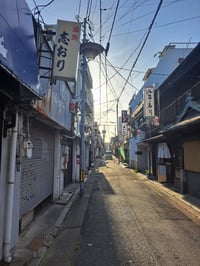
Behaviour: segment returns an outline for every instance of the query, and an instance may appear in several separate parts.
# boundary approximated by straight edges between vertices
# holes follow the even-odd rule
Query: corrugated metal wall
[[[53,159],[54,147],[54,130],[38,121],[32,120],[30,124],[30,139],[33,145],[32,156],[30,159],[23,157],[22,162],[21,188],[20,209],[20,214],[22,215],[27,212],[31,210],[51,194],[53,189],[53,167],[54,163]],[[26,125],[24,129],[26,133]]]

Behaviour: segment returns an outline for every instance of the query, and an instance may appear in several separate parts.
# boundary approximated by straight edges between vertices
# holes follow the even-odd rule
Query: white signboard
[[[76,81],[78,65],[80,45],[80,39],[81,23],[64,21],[62,20],[58,20],[57,22],[57,26],[56,41],[54,54],[53,75],[53,79],[58,79],[68,81]]]
[[[154,88],[152,87],[146,87],[148,88],[144,88],[143,92],[144,102],[144,108],[143,106],[144,116],[146,118],[153,118],[155,116],[154,99]]]
[[[122,123],[122,133],[123,137],[125,135],[127,135],[127,123]]]

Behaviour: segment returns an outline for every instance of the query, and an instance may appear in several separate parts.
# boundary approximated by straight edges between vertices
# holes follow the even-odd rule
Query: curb
[[[80,193],[80,187],[76,189],[76,190],[73,194],[70,200],[64,208],[56,221],[53,229],[49,234],[49,235],[51,238],[51,239],[45,246],[45,242],[39,251],[38,253],[40,252],[37,257],[33,258],[31,262],[30,266],[39,266],[44,258],[48,250],[54,242],[65,219],[72,206],[73,202],[77,199]],[[85,200],[86,204],[84,204],[85,206],[85,208],[83,208],[83,215],[81,219],[79,219],[83,221],[85,213],[85,212],[87,209],[88,204],[92,189],[92,187],[90,181],[90,177],[88,177],[94,173],[92,171],[85,179],[85,186],[89,181],[87,189],[85,192],[86,194]],[[94,179],[92,182],[93,185],[94,181]]]
[[[31,263],[28,265],[33,266],[39,266],[46,253],[53,243],[59,232],[61,225],[62,227],[63,222],[69,211],[74,201],[79,193],[79,187],[74,193],[62,211],[60,215],[56,221],[54,226],[51,231],[47,234],[46,238],[42,246],[38,251],[38,254],[35,258],[33,254],[33,257]]]
[[[186,195],[176,192],[162,185],[162,183],[159,183],[155,181],[153,181],[149,179],[145,176],[143,174],[137,173],[137,176],[146,181],[145,184],[154,189],[157,193],[171,204],[182,212],[190,219],[199,225],[200,225],[200,198],[199,201],[198,198],[191,196],[193,195],[189,195],[186,197],[190,198],[191,203],[183,198],[187,196]],[[194,204],[198,202],[198,207],[197,208]]]
[[[71,208],[73,203],[78,196],[80,191],[80,187],[79,187],[74,190],[74,191],[70,196],[68,195],[62,199],[55,203],[58,205],[63,205],[63,208],[55,221],[55,223],[45,232],[44,233],[44,239],[42,236],[37,237],[37,232],[36,234],[36,238],[40,239],[42,241],[42,245],[37,248],[37,250],[31,250],[26,247],[27,246],[20,248],[20,247],[16,249],[15,254],[10,264],[8,265],[13,266],[39,266],[46,253],[50,247],[51,247],[55,240],[63,223]],[[88,179],[88,178],[93,172],[91,171],[85,179],[85,184],[87,183]],[[3,263],[3,261],[0,265],[6,265],[8,264]]]

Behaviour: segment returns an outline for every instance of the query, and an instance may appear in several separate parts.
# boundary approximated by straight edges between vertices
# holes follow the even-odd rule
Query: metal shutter
[[[52,194],[53,184],[53,170],[54,160],[53,162],[54,154],[54,130],[38,121],[32,120],[30,126],[30,139],[33,145],[32,156],[30,159],[26,158],[22,158],[22,166],[20,202],[20,213],[21,215],[31,210],[51,194]]]

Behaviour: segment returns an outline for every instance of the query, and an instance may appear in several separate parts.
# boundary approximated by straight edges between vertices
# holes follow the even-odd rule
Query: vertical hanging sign
[[[122,133],[123,137],[125,135],[127,135],[127,123],[122,123]]]
[[[153,118],[155,116],[154,99],[154,88],[152,87],[147,87],[146,89],[145,87],[143,91],[144,105],[143,109],[144,113],[144,117],[147,118]]]
[[[122,123],[127,123],[128,121],[128,117],[127,110],[122,110],[121,113]]]
[[[123,137],[125,135],[127,135],[127,129],[128,117],[127,110],[123,110],[121,111],[121,115],[122,129],[122,133]]]
[[[58,20],[57,23],[57,27],[56,40],[54,54],[53,75],[53,79],[57,79],[67,81],[76,81],[78,65],[80,45],[80,39],[81,23]]]

